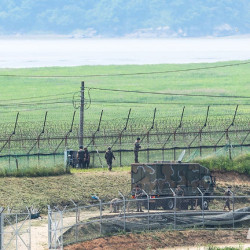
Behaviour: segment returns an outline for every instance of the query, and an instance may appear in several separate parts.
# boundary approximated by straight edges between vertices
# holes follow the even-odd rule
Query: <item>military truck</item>
[[[206,210],[208,209],[211,198],[209,196],[213,195],[215,184],[215,178],[211,176],[209,169],[197,163],[189,163],[175,162],[159,161],[152,163],[135,163],[131,164],[131,183],[132,197],[135,198],[133,194],[136,186],[137,186],[146,192],[145,197],[146,199],[146,194],[151,197],[149,205],[150,209],[155,209],[161,206],[163,209],[170,210],[175,207],[175,200],[174,202],[175,191],[178,185],[184,190],[184,196],[182,200],[182,209],[188,209],[189,204],[192,208],[197,205]],[[147,209],[147,203],[145,200],[145,206]],[[190,196],[196,196],[195,198],[191,198]],[[154,199],[156,198],[165,198],[163,199]],[[202,198],[202,194],[203,192],[203,200]]]

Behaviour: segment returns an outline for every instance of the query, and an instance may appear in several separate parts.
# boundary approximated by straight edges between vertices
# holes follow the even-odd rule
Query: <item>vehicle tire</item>
[[[162,205],[163,209],[166,210],[170,210],[174,209],[174,199],[166,199]]]
[[[204,209],[204,210],[208,210],[209,208],[209,204],[208,200],[203,200],[203,207],[202,204],[202,200],[200,206],[201,210]]]

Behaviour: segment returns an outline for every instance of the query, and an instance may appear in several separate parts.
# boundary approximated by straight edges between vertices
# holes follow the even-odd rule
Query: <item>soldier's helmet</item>
[[[111,147],[108,147],[108,150],[111,150]]]
[[[140,140],[139,136],[137,139],[138,140]]]
[[[83,149],[83,146],[79,146],[79,149]]]

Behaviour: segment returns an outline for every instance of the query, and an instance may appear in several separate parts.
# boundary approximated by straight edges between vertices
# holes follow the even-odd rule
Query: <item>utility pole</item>
[[[83,143],[84,127],[84,81],[82,81],[81,84],[81,97],[80,114],[79,135],[79,146],[84,146]]]

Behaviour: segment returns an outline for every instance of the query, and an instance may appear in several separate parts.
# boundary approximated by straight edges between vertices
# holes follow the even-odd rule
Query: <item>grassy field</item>
[[[80,83],[85,80],[86,94],[86,100],[89,104],[89,95],[91,99],[91,105],[85,112],[85,118],[87,122],[97,122],[101,111],[104,108],[104,120],[121,119],[126,118],[129,108],[132,108],[131,118],[136,119],[144,117],[153,116],[153,109],[157,107],[157,117],[179,117],[183,106],[186,106],[185,116],[205,116],[207,105],[211,105],[210,114],[222,116],[233,115],[236,104],[240,104],[239,115],[249,114],[249,99],[201,97],[168,95],[158,95],[104,91],[87,88],[101,88],[175,93],[184,94],[200,94],[222,96],[250,96],[250,90],[250,64],[243,64],[238,66],[188,71],[173,72],[180,70],[220,66],[239,62],[219,62],[221,63],[201,64],[141,65],[112,66],[55,67],[22,69],[0,69],[0,104],[1,122],[15,122],[16,111],[20,111],[19,122],[30,121],[39,122],[43,120],[45,111],[48,110],[48,121],[71,120],[74,109],[72,103],[73,93],[77,92],[75,99],[79,100]],[[171,72],[160,74],[147,74],[108,76],[90,76],[94,75],[103,75],[160,72],[171,71]],[[32,78],[24,76],[38,76]],[[76,105],[80,104],[77,100]]]

